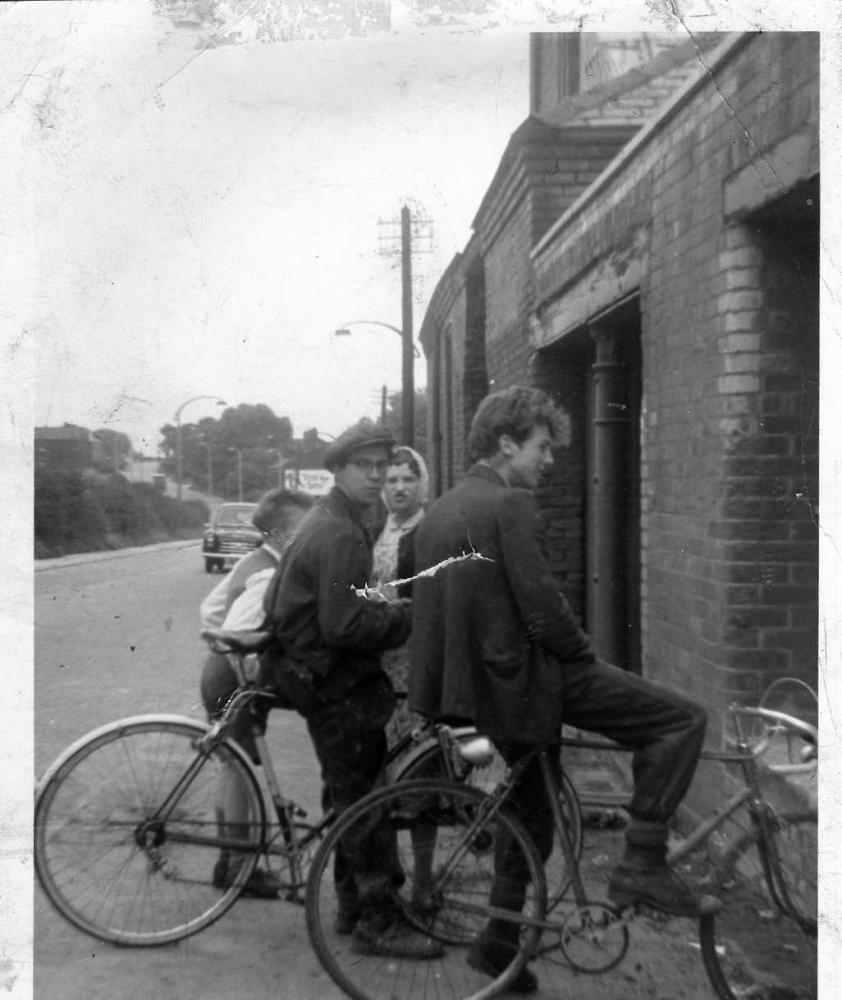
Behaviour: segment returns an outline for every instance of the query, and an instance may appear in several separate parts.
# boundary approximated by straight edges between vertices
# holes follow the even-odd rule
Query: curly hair
[[[513,386],[486,396],[480,403],[472,421],[467,440],[467,449],[471,461],[489,457],[495,454],[499,447],[499,438],[503,435],[508,435],[518,444],[522,444],[529,436],[536,425],[545,426],[555,442],[559,439],[561,432],[561,416],[549,396],[541,390],[520,386]]]

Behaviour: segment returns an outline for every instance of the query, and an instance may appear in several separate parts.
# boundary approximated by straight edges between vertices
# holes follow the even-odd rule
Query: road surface
[[[197,605],[220,576],[205,574],[197,544],[40,570],[35,573],[35,770],[38,777],[64,747],[96,726],[132,714],[159,711],[202,717],[197,686],[204,648],[198,638]],[[36,886],[35,901],[34,999],[39,1000],[278,1000],[336,1000],[342,996],[321,969],[308,944],[302,908],[290,904],[242,899],[213,927],[182,943],[155,949],[121,949],[95,941],[63,921]],[[296,714],[275,712],[267,735],[292,796],[317,813],[318,773],[304,725]]]
[[[37,777],[66,745],[97,726],[128,715],[158,711],[202,717],[197,690],[203,649],[198,637],[197,605],[219,577],[205,574],[197,543],[175,546],[77,562],[72,559],[35,571],[35,764]],[[179,944],[153,949],[116,948],[81,934],[56,914],[37,886],[35,893],[35,1000],[339,1000],[342,995],[322,970],[309,947],[302,908],[286,903],[242,899],[216,925]],[[698,950],[696,925],[691,921],[660,922],[642,918],[632,926],[632,948],[620,967],[603,976],[580,976],[559,965],[552,982],[544,980],[535,1000],[575,997],[579,1000],[712,1000]],[[292,712],[275,712],[271,717],[268,736],[285,790],[317,816],[318,772],[303,722]],[[598,888],[593,897],[603,897],[605,881],[622,842],[618,832],[587,830],[587,878]]]

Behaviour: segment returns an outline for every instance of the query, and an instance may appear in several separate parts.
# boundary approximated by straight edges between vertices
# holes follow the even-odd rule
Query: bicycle
[[[235,717],[275,692],[259,686],[247,667],[272,639],[269,632],[231,632],[209,629],[201,634],[215,651],[227,655],[240,685],[213,725],[185,716],[160,714],[133,716],[103,726],[77,740],[49,767],[35,791],[34,856],[38,880],[53,905],[71,924],[100,940],[131,946],[160,946],[196,934],[220,918],[233,906],[261,858],[274,871],[287,901],[302,903],[309,859],[335,817],[329,812],[312,823],[302,808],[284,794],[260,726],[253,733],[260,769],[228,734]],[[388,750],[387,782],[434,774],[467,783],[491,781],[490,744],[471,727],[438,727],[408,731]],[[574,832],[574,842],[581,847],[582,816],[574,789],[568,781],[560,791],[562,807]],[[234,830],[221,811],[222,787],[239,799],[241,821]],[[227,885],[214,876],[218,860],[235,858],[240,866]]]
[[[491,794],[443,780],[409,781],[378,789],[346,811],[328,832],[311,864],[305,904],[309,936],[321,963],[333,980],[354,1000],[422,1000],[427,997],[484,1000],[506,989],[528,963],[548,965],[538,978],[549,990],[570,978],[556,975],[560,965],[581,974],[601,974],[618,965],[629,950],[629,927],[643,907],[623,907],[588,895],[564,815],[558,806],[547,748],[541,746],[514,764]],[[733,751],[703,751],[704,759],[739,765],[744,785],[668,855],[668,864],[677,867],[708,842],[712,833],[746,807],[750,826],[722,856],[710,879],[710,890],[720,895],[722,910],[699,920],[698,941],[707,977],[720,1000],[804,1000],[815,997],[816,876],[799,867],[796,839],[815,837],[816,814],[777,815],[761,789],[758,756],[743,730],[743,721],[762,719],[768,729],[760,741],[761,751],[783,731],[804,742],[813,756],[817,742],[817,729],[779,711],[733,705],[729,710],[737,734]],[[333,926],[335,895],[331,879],[335,848],[353,826],[389,820],[395,829],[405,881],[395,894],[408,920],[447,946],[442,958],[421,962],[361,954]],[[537,754],[554,816],[556,836],[566,863],[562,885],[549,888],[538,850],[523,825],[504,806],[521,772]],[[528,876],[525,906],[520,912],[490,906],[489,891],[494,874],[495,847],[502,837],[518,853]],[[472,968],[466,960],[468,946],[492,917],[517,925],[520,945],[493,976]],[[434,855],[419,864],[408,847],[416,825],[436,826]],[[617,751],[630,749],[607,741],[565,737],[562,745]],[[435,913],[417,911],[412,902],[423,895],[438,902]],[[698,957],[689,952],[686,961],[698,966]]]

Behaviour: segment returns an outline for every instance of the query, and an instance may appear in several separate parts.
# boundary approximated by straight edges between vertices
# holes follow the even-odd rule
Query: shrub
[[[149,483],[129,483],[123,476],[52,471],[40,469],[36,471],[34,487],[34,529],[36,558],[54,557],[66,554],[152,543],[169,539],[197,537],[209,518],[209,509],[203,501],[188,501],[183,503],[162,494]]]

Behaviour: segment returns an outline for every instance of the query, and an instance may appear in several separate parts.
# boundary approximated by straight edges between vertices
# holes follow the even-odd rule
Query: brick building
[[[36,469],[67,472],[80,471],[102,461],[104,454],[101,443],[94,438],[89,429],[76,425],[66,423],[60,427],[43,426],[34,428],[34,460]]]
[[[478,402],[489,389],[529,383],[549,390],[567,417],[567,434],[549,485],[541,490],[554,571],[604,658],[682,689],[710,707],[715,741],[720,708],[736,696],[752,697],[778,676],[795,674],[815,687],[817,663],[818,512],[818,102],[819,42],[817,33],[739,33],[701,36],[687,43],[671,37],[538,34],[531,38],[531,114],[512,136],[473,222],[473,236],[440,278],[419,335],[429,363],[432,485],[439,493],[463,474],[465,432]]]

